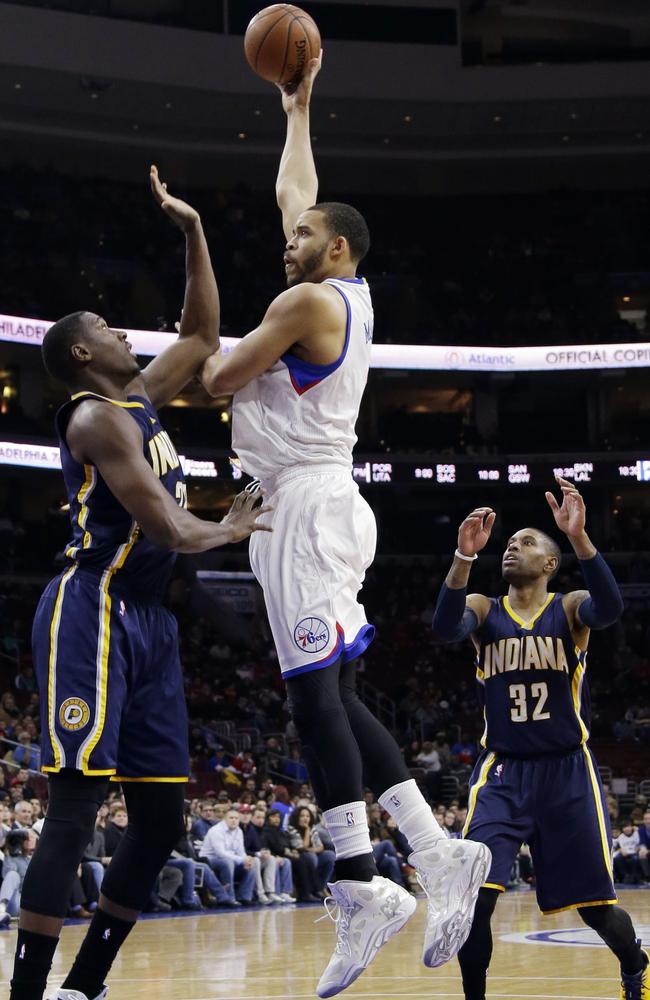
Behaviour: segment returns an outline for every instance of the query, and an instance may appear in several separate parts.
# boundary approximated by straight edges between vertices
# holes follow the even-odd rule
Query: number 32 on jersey
[[[540,721],[550,719],[550,712],[544,710],[548,697],[548,688],[546,682],[536,682],[529,687],[524,684],[512,684],[508,687],[511,701],[510,716],[512,723],[524,723],[528,721]]]

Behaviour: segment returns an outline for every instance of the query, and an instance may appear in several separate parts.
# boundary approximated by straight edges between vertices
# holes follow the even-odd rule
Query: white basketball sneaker
[[[434,847],[411,854],[407,860],[416,870],[418,879],[427,896],[427,918],[423,951],[423,961],[426,967],[434,968],[444,964],[454,957],[466,941],[470,931],[478,893],[486,878],[491,864],[491,852],[487,846],[470,840],[446,839],[436,843]]]
[[[334,952],[317,986],[317,995],[322,998],[334,996],[351,985],[371,962],[382,945],[401,930],[416,909],[416,901],[409,893],[395,883],[380,876],[374,876],[370,882],[343,880],[328,885],[332,895],[324,900],[327,915],[336,923],[336,944]]]
[[[108,993],[108,987],[105,987],[99,995],[95,998],[87,998],[85,994],[75,990],[63,989],[59,989],[52,1000],[105,1000]]]

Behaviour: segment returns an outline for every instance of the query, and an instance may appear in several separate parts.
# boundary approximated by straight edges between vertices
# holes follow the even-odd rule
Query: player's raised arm
[[[145,368],[142,375],[146,392],[155,407],[162,406],[175,396],[198,373],[205,360],[219,347],[220,306],[218,291],[199,214],[187,203],[170,195],[165,184],[161,182],[156,167],[152,165],[150,175],[152,194],[162,209],[183,232],[186,240],[186,288],[178,338]]]
[[[277,202],[282,214],[284,235],[288,241],[291,237],[296,221],[302,212],[315,204],[318,192],[318,181],[311,143],[310,124],[310,100],[314,81],[321,67],[322,50],[319,57],[311,60],[298,84],[279,85],[282,95],[282,104],[287,117],[287,134],[276,183]]]
[[[623,601],[616,581],[606,562],[592,543],[586,531],[586,510],[584,500],[574,484],[558,476],[557,481],[562,493],[562,504],[558,503],[553,493],[549,491],[545,495],[558,527],[567,537],[577,557],[587,587],[586,591],[574,591],[566,596],[563,603],[571,625],[576,629],[603,629],[614,623],[623,612]]]
[[[254,507],[259,495],[252,493],[243,493],[236,497],[230,512],[221,523],[202,521],[178,505],[162,485],[145,459],[142,447],[142,436],[134,420],[122,409],[98,400],[89,400],[77,409],[71,417],[66,436],[67,442],[73,456],[78,461],[95,466],[113,495],[135,520],[149,540],[160,547],[183,553],[201,552],[247,538],[254,530],[271,530],[256,520],[269,509]]]
[[[489,612],[490,602],[485,596],[476,594],[467,596],[467,588],[472,564],[488,542],[497,514],[489,507],[480,507],[471,512],[459,526],[458,543],[453,562],[439,595],[431,626],[437,639],[447,642],[458,642],[470,635],[480,626]]]

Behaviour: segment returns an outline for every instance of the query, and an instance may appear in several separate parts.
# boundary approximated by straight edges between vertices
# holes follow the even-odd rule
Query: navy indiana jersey
[[[66,556],[84,570],[96,575],[105,590],[109,586],[139,600],[161,600],[176,558],[174,553],[155,545],[144,536],[140,527],[114,496],[94,466],[79,463],[72,456],[66,442],[67,425],[74,408],[86,399],[96,399],[125,408],[142,432],[144,456],[163,486],[180,506],[187,506],[187,493],[179,458],[150,401],[141,396],[129,396],[127,402],[115,401],[95,393],[83,391],[74,395],[57,413],[56,426],[59,438],[62,469],[68,496],[73,537],[66,550]]]
[[[590,717],[588,688],[585,677],[586,653],[575,646],[560,594],[549,594],[545,603],[530,621],[526,622],[512,610],[507,597],[492,599],[489,614],[474,636],[480,645],[476,663],[479,701],[484,710],[485,728],[481,743],[487,749],[506,756],[525,757],[572,751],[585,744],[589,736]]]

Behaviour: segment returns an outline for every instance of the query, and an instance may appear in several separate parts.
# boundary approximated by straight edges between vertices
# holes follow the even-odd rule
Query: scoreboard
[[[485,489],[504,486],[550,488],[556,475],[581,485],[618,486],[635,483],[650,484],[650,454],[613,453],[585,455],[564,454],[560,455],[473,457],[437,456],[412,458],[406,455],[357,455],[353,465],[353,477],[361,487],[388,487],[392,485],[411,485],[424,488],[478,487]],[[0,464],[52,471],[60,469],[59,448],[52,444],[0,441]],[[186,478],[198,480],[240,481],[245,476],[239,464],[224,454],[196,453],[190,456],[179,455]]]
[[[400,457],[393,461],[356,460],[353,469],[354,478],[361,485],[383,485],[393,483],[415,483],[424,486],[461,487],[519,486],[550,487],[555,477],[559,476],[575,483],[613,486],[631,482],[650,483],[650,459],[627,455],[609,456],[555,456],[515,457],[435,459],[428,462],[406,460]]]

